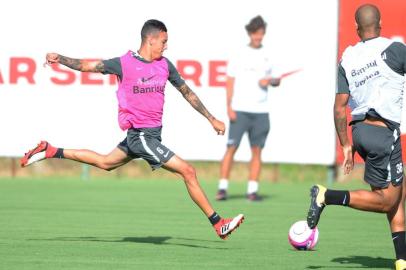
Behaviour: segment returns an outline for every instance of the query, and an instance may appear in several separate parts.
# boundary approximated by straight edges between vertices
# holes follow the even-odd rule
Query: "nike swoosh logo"
[[[163,156],[166,158],[168,156],[169,152],[168,150],[167,153]]]
[[[157,75],[153,75],[153,76],[146,78],[143,77],[141,80],[142,82],[146,82],[150,80],[156,76]]]
[[[282,79],[292,75],[301,71],[303,70],[301,69],[298,69],[294,70],[284,73],[280,75],[279,79]],[[271,79],[275,77],[270,76],[268,77],[267,78],[267,79]]]
[[[294,74],[298,72],[302,71],[302,69],[295,69],[297,70],[290,71],[282,74],[281,77],[282,78],[284,78]]]

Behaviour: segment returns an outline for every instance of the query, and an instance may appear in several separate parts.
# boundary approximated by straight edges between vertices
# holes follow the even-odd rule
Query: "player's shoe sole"
[[[308,226],[312,229],[314,229],[317,225],[319,221],[320,217],[321,214],[325,206],[325,196],[326,188],[320,185],[316,185],[311,188],[310,193],[311,200],[310,205],[308,212],[307,219]]]
[[[406,261],[402,259],[398,259],[400,260],[396,260],[395,265],[395,269],[398,270],[405,270],[406,268]]]
[[[47,154],[46,151],[47,149],[49,144],[45,141],[41,141],[35,148],[31,150],[27,153],[20,159],[20,163],[21,167],[25,167],[28,166],[33,163],[47,158]]]
[[[243,214],[239,214],[239,215],[229,220],[220,220],[221,224],[218,225],[221,227],[215,229],[217,233],[221,239],[226,240],[230,235],[233,232],[242,224],[244,220],[244,216]]]

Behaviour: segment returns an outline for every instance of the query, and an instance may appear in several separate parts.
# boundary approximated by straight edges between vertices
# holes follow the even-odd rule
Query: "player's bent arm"
[[[207,118],[216,132],[220,135],[224,135],[225,131],[225,124],[221,121],[217,120],[214,116],[211,115],[203,104],[195,93],[194,93],[185,83],[178,87],[177,88],[182,94],[185,99],[191,104],[193,108]]]
[[[184,84],[177,88],[181,93],[186,100],[191,104],[193,108],[204,116],[211,122],[211,121],[215,120],[215,119],[209,112],[195,93],[191,90],[187,84]]]
[[[346,146],[350,146],[350,143],[347,132],[347,119],[346,110],[349,98],[349,94],[346,94],[338,93],[335,98],[334,111],[334,120],[336,131],[340,141],[341,146],[346,147]]]
[[[100,60],[96,60],[76,59],[68,57],[58,54],[48,54],[47,57],[47,62],[48,64],[55,63],[59,63],[68,67],[72,69],[77,70],[83,72],[103,72],[104,70],[104,63]]]

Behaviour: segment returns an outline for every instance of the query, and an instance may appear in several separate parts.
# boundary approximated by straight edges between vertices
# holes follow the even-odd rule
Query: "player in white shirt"
[[[268,98],[268,93],[267,89],[269,85],[278,86],[281,80],[275,76],[271,77],[274,73],[268,60],[269,55],[263,47],[262,42],[266,29],[266,23],[260,15],[251,20],[246,29],[250,39],[250,43],[238,50],[238,54],[234,55],[228,62],[227,75],[227,110],[230,121],[229,137],[227,145],[227,149],[221,164],[221,177],[216,198],[218,200],[226,200],[229,177],[235,154],[239,146],[242,137],[247,131],[249,138],[252,155],[250,165],[250,169],[248,181],[247,198],[252,201],[257,201],[262,198],[258,195],[258,184],[261,167],[261,152],[264,146],[270,128],[269,117]]]
[[[396,255],[396,270],[406,270],[405,215],[404,210],[406,190],[403,178],[403,166],[400,136],[400,125],[406,68],[406,45],[380,36],[380,13],[377,7],[373,5],[367,4],[359,7],[355,14],[358,34],[361,41],[354,46],[349,46],[343,54],[338,71],[338,86],[334,108],[334,116],[336,129],[344,154],[343,170],[346,175],[352,170],[354,150],[358,152],[365,162],[365,170],[364,179],[371,187],[371,191],[365,190],[348,191],[344,190],[331,190],[319,185],[313,186],[311,190],[311,202],[307,218],[309,227],[314,228],[318,223],[321,213],[326,205],[343,205],[359,210],[382,213],[386,214],[389,223]],[[347,134],[347,122],[346,109],[348,103],[351,107],[353,146]]]

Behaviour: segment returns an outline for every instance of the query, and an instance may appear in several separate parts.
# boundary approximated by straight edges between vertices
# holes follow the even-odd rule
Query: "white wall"
[[[261,14],[269,25],[263,45],[272,48],[274,61],[283,72],[301,67],[302,71],[283,80],[280,88],[270,89],[271,130],[264,152],[264,161],[302,163],[333,164],[335,154],[335,138],[332,114],[332,109],[335,90],[337,38],[337,0],[331,1],[318,0],[304,1],[299,0],[269,1],[253,0],[236,2],[207,0],[203,1],[157,0],[152,5],[139,1],[105,1],[80,1],[76,0],[44,1],[15,0],[7,2],[7,8],[0,8],[0,22],[3,27],[0,45],[0,119],[1,127],[0,156],[20,156],[41,139],[46,139],[55,145],[67,148],[88,148],[107,153],[126,135],[119,130],[116,119],[117,103],[115,96],[116,86],[109,85],[107,76],[96,74],[92,75],[94,79],[104,79],[104,85],[83,85],[78,78],[73,84],[63,86],[52,83],[50,77],[65,78],[49,68],[41,67],[46,53],[54,51],[75,58],[110,58],[122,55],[129,49],[137,50],[140,42],[139,33],[144,21],[153,17],[164,21],[168,29],[169,39],[169,49],[165,54],[175,65],[178,60],[195,60],[203,64],[202,87],[196,87],[193,82],[188,82],[211,112],[219,119],[227,120],[224,88],[208,86],[208,62],[215,60],[226,60],[232,48],[248,42],[244,27],[252,17]],[[218,137],[207,121],[191,108],[178,92],[168,84],[166,91],[163,143],[185,159],[220,160],[225,150],[226,136]],[[36,62],[35,84],[30,84],[23,78],[15,84],[9,83],[10,61],[14,57],[29,57]],[[245,137],[236,159],[247,160],[250,156],[248,143]]]

